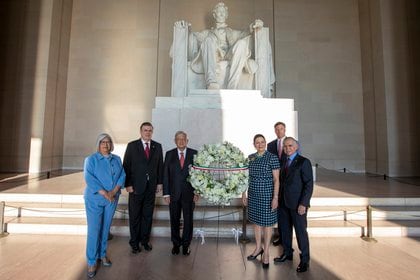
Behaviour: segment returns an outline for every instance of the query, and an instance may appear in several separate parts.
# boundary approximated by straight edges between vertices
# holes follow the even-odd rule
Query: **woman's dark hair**
[[[256,134],[253,139],[254,144],[256,140],[256,139],[261,137],[262,138],[265,140],[265,137],[261,134]]]

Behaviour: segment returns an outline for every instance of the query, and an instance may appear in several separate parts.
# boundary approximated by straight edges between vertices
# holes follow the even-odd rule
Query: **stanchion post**
[[[250,242],[250,240],[247,236],[247,207],[245,206],[242,207],[243,212],[242,219],[242,234],[240,238],[240,242],[244,244]]]
[[[368,242],[378,242],[371,236],[373,236],[372,231],[372,209],[371,205],[368,205],[366,208],[366,220],[367,224],[366,225],[367,229],[367,233],[366,236],[363,236],[362,239]]]
[[[370,238],[372,237],[372,209],[370,205],[368,205],[366,209],[367,219],[367,237]]]
[[[5,203],[6,202],[2,201],[0,203],[0,235],[3,235],[4,233],[4,215]]]

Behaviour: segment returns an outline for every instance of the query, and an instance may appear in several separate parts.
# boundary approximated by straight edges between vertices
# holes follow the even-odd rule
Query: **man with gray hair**
[[[192,186],[187,179],[189,175],[189,167],[192,165],[194,156],[198,151],[187,147],[188,141],[187,134],[181,130],[175,133],[175,140],[176,147],[166,153],[164,165],[163,180],[163,196],[166,202],[169,206],[171,229],[171,240],[173,244],[172,255],[179,255],[181,245],[183,255],[190,255],[190,248],[189,248],[193,233],[193,212],[195,205],[199,198],[199,196],[195,194]],[[182,238],[180,235],[180,224],[181,210],[183,215],[183,227]]]
[[[293,231],[292,226],[295,230],[296,236],[300,252],[300,263],[297,268],[297,272],[304,272],[308,270],[310,257],[309,250],[309,242],[307,230],[307,211],[310,205],[310,201],[313,191],[313,179],[312,168],[310,160],[298,154],[299,144],[293,137],[286,137],[283,143],[284,151],[287,157],[286,162],[282,164],[280,179],[279,214],[279,220],[281,229],[283,246],[283,254],[279,257],[274,258],[274,262],[279,263],[293,260],[293,252],[292,243]]]

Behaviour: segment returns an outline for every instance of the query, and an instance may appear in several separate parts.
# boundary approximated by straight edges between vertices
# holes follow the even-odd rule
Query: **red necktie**
[[[146,146],[145,151],[146,158],[149,159],[150,155],[149,143],[145,143]]]
[[[183,168],[185,159],[184,156],[184,152],[180,152],[180,164],[181,168]]]

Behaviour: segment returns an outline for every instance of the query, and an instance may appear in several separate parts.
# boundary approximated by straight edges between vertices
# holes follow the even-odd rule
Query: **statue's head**
[[[228,17],[228,7],[222,2],[220,2],[214,6],[212,13],[213,11],[213,16],[217,23],[221,23],[225,22]]]

